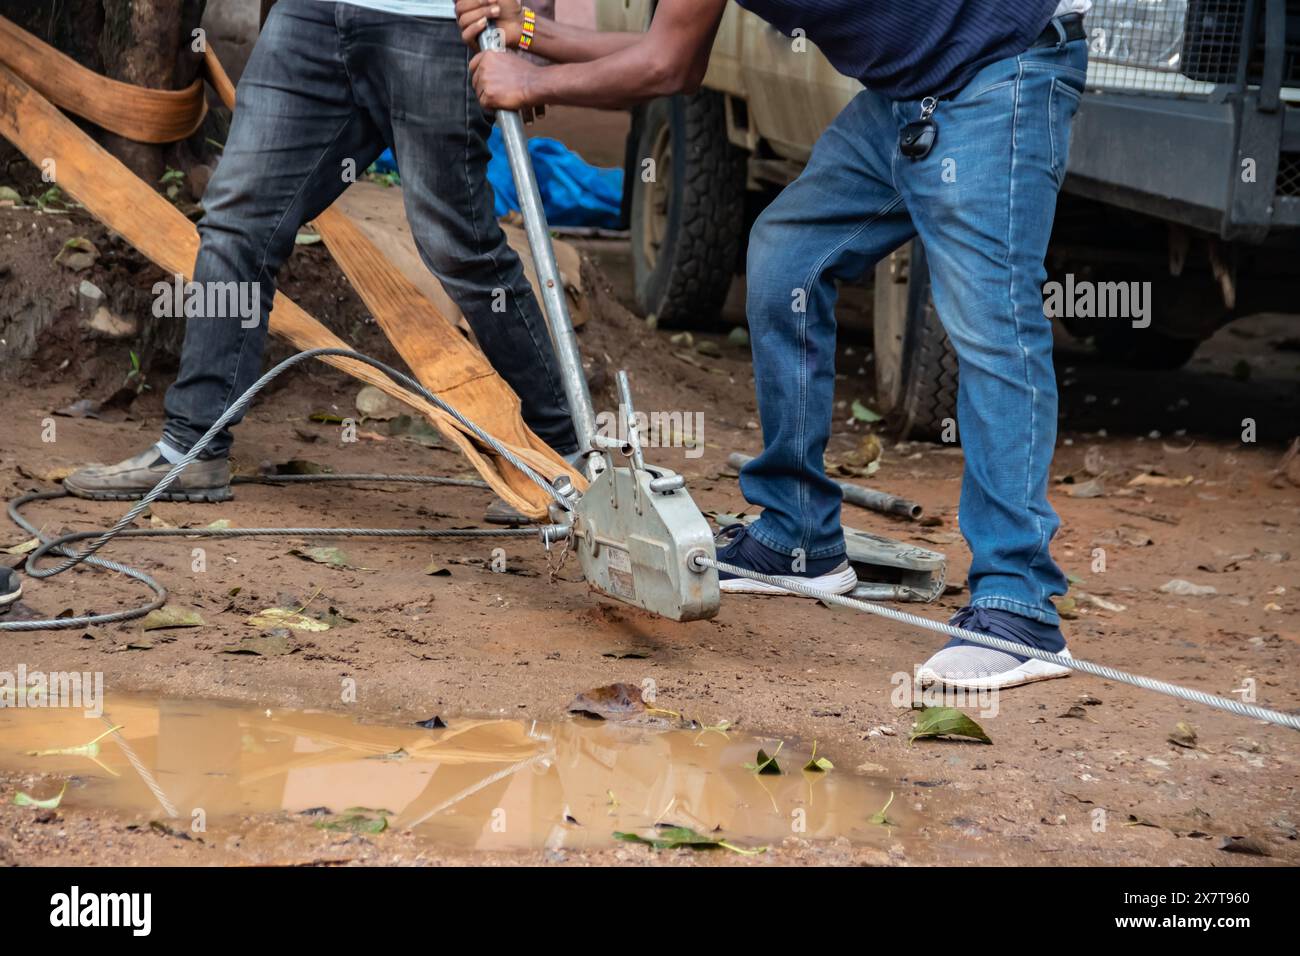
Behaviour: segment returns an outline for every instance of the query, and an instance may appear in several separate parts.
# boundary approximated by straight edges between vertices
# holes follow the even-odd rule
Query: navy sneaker
[[[764,545],[748,534],[748,527],[738,523],[722,528],[716,536],[718,561],[767,575],[790,577],[817,589],[837,594],[847,594],[857,586],[858,579],[844,552],[827,558],[808,559],[802,572],[792,570],[793,559]],[[805,596],[772,585],[719,571],[720,588],[723,592],[778,595],[797,597]]]
[[[4,609],[18,600],[22,594],[21,578],[16,571],[8,568],[0,568],[0,609]]]
[[[1009,688],[1038,681],[1068,676],[1070,668],[993,649],[955,637],[920,668],[916,678],[923,686],[937,683],[949,686],[978,690]],[[1002,609],[967,606],[956,613],[949,623],[954,626],[1069,657],[1059,625],[1043,623]]]

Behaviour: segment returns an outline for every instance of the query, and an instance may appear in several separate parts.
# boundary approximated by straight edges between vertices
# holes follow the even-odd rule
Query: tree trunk
[[[193,32],[199,24],[206,0],[47,0],[34,4],[29,0],[0,0],[0,14],[97,72],[117,80],[155,89],[179,89],[192,82],[200,67],[201,54],[193,50]],[[102,144],[145,180],[156,184],[163,173],[173,145],[139,144],[106,132],[101,135]]]

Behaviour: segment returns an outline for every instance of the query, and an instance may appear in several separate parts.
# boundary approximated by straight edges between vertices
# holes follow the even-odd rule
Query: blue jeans
[[[969,578],[973,605],[1002,609],[1052,624],[1060,621],[1050,598],[1066,592],[1067,580],[1049,555],[1049,543],[1060,523],[1046,496],[1056,431],[1057,396],[1052,359],[1052,332],[1043,307],[1044,258],[1067,158],[1070,129],[1084,83],[1087,53],[1084,40],[1029,50],[985,67],[953,98],[939,103],[933,115],[940,132],[931,154],[916,162],[899,154],[899,129],[920,115],[919,101],[895,102],[866,90],[853,100],[820,139],[803,174],[774,201],[752,228],[748,261],[748,311],[765,451],[741,471],[741,486],[747,500],[766,509],[750,531],[760,542],[787,555],[799,549],[810,559],[843,552],[839,487],[825,474],[823,460],[832,420],[835,373],[835,282],[856,280],[888,253],[919,234],[927,251],[935,305],[959,359],[958,427],[965,457],[959,522],[973,555]]]
[[[495,218],[493,196],[486,178],[490,124],[469,83],[468,51],[453,20],[418,19],[316,0],[281,0],[272,9],[238,87],[234,121],[220,161],[205,194],[195,283],[259,283],[260,312],[255,323],[238,317],[198,316],[188,319],[178,378],[166,394],[165,439],[185,452],[260,374],[277,271],[292,251],[298,227],[322,213],[390,145],[401,169],[406,214],[422,259],[464,313],[486,357],[519,396],[525,421],[539,437],[563,454],[576,450],[577,444],[548,329],[519,261]],[[226,455],[232,442],[228,428],[206,449],[205,458]]]

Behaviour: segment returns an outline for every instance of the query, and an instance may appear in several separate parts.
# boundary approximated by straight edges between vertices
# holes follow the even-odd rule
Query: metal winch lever
[[[570,542],[578,554],[585,577],[594,588],[614,598],[674,620],[685,621],[713,617],[718,611],[720,596],[717,571],[693,562],[696,553],[715,557],[711,527],[686,490],[684,477],[670,470],[645,465],[626,372],[618,372],[623,438],[598,435],[596,421],[534,171],[527,149],[522,118],[517,112],[500,111],[497,117],[514,179],[564,387],[591,485],[565,517],[572,522]],[[503,51],[504,43],[494,24],[479,36],[482,50]],[[548,545],[560,535],[543,539]]]

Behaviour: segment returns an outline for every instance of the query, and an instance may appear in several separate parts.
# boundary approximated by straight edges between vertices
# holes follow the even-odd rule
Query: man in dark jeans
[[[455,22],[451,0],[281,0],[272,9],[239,84],[234,122],[220,162],[205,195],[194,281],[201,289],[239,282],[252,314],[192,317],[188,321],[178,377],[165,396],[166,422],[160,442],[116,465],[85,467],[67,478],[63,487],[76,496],[100,499],[131,499],[145,495],[259,376],[278,269],[292,251],[299,227],[325,210],[389,145],[401,169],[406,211],[421,257],[464,313],[489,361],[521,398],[524,419],[533,431],[563,456],[576,452],[577,444],[547,328],[520,263],[496,221],[486,174],[490,123],[470,84],[467,52]],[[230,498],[228,455],[233,437],[225,429],[163,495],[171,500],[218,501]]]

